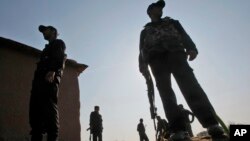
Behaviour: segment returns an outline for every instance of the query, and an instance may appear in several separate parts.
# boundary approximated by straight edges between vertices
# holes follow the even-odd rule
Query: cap
[[[48,26],[40,25],[38,29],[39,29],[39,31],[43,33],[46,29],[54,30],[57,35],[57,29],[56,28],[52,26]]]
[[[158,1],[149,5],[147,9],[147,14],[149,14],[151,10],[155,7],[165,8],[163,7],[165,7],[165,3],[164,0],[158,0]]]

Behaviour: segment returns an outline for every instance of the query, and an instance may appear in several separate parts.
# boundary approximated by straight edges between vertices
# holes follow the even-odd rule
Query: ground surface
[[[193,136],[192,141],[212,141],[210,137],[209,136],[205,136],[203,137],[194,137]]]

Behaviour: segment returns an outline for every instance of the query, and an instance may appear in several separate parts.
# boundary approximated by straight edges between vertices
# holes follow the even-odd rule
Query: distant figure
[[[163,139],[168,139],[170,136],[169,124],[168,123],[165,119],[163,119],[159,116],[156,117],[158,122],[157,123],[157,130],[156,134],[157,138],[157,141],[163,141]]]
[[[95,105],[94,110],[95,111],[91,112],[90,117],[90,127],[91,133],[93,136],[93,141],[102,141],[102,136],[103,126],[102,121],[103,123],[102,117],[99,113],[100,108],[98,107],[100,106],[96,106]]]
[[[140,122],[137,126],[137,130],[139,133],[140,141],[149,141],[149,140],[145,132],[145,128],[143,123],[143,119],[141,117]]]
[[[30,112],[29,114],[31,130],[31,141],[42,141],[44,133],[47,133],[47,141],[57,141],[59,124],[58,109],[57,105],[59,88],[60,81],[63,73],[64,65],[66,58],[65,51],[66,47],[63,41],[57,38],[57,29],[51,26],[46,26],[40,25],[39,30],[43,35],[45,40],[49,41],[48,42],[42,52],[35,72],[34,77],[32,84],[32,87],[30,101]]]
[[[160,0],[149,5],[147,9],[147,13],[151,20],[151,22],[147,23],[141,32],[140,39],[139,70],[146,78],[149,73],[150,75],[148,66],[150,66],[152,72],[163,103],[165,114],[169,122],[170,129],[172,133],[170,138],[174,141],[190,140],[190,137],[186,133],[185,128],[186,126],[184,118],[180,109],[178,108],[176,96],[171,86],[171,73],[176,80],[183,95],[192,111],[205,129],[206,127],[213,139],[225,139],[224,132],[222,128],[218,124],[218,122],[215,116],[215,111],[206,94],[199,84],[193,72],[193,69],[188,65],[187,58],[190,62],[195,59],[198,53],[198,51],[195,45],[189,36],[185,31],[178,20],[175,20],[169,17],[161,18],[165,4],[164,0]]]
[[[185,119],[184,118],[186,125],[186,129],[189,134],[190,137],[193,137],[194,136],[192,130],[191,124],[194,120],[195,117],[193,113],[190,111],[186,109],[185,110],[182,104],[179,104],[179,106],[184,115]],[[189,116],[191,116],[191,120],[190,121]]]

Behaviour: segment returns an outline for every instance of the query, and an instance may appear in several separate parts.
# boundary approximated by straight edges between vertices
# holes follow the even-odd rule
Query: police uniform
[[[142,31],[140,37],[140,43],[139,66],[140,70],[143,74],[143,72],[147,67],[149,65],[155,78],[156,84],[159,91],[160,96],[162,100],[166,116],[169,122],[170,130],[173,132],[177,132],[181,130],[185,129],[185,123],[184,116],[181,111],[178,107],[176,97],[174,92],[171,86],[171,74],[173,75],[177,82],[183,95],[192,111],[200,122],[205,128],[209,126],[214,125],[218,123],[213,115],[214,109],[211,104],[205,93],[201,87],[196,79],[192,69],[189,65],[187,61],[187,51],[194,51],[198,53],[196,46],[177,20],[171,19],[170,16],[162,19],[158,22],[152,22],[148,23]]]
[[[145,132],[145,128],[142,122],[140,122],[137,126],[137,130],[139,134],[140,140],[141,141],[149,141],[149,140]]]
[[[102,133],[103,129],[102,120],[103,122],[102,117],[98,112],[94,111],[95,112],[91,112],[90,117],[90,124],[91,134],[93,134],[93,141],[97,141],[97,137],[98,139],[98,141],[102,141]]]
[[[58,133],[59,124],[58,109],[57,105],[58,97],[59,84],[62,76],[64,65],[66,58],[65,51],[66,47],[63,41],[59,39],[56,39],[48,43],[43,50],[41,54],[40,60],[37,64],[37,68],[35,72],[34,77],[32,84],[32,87],[30,101],[30,123],[32,130],[31,129],[32,140],[37,141],[42,140],[42,134],[47,132],[48,136],[48,141],[53,141],[57,139]],[[52,83],[48,82],[45,78],[46,74],[50,71],[55,72],[55,77]]]

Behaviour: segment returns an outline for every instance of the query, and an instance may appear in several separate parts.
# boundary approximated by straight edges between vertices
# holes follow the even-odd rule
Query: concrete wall
[[[12,49],[5,47],[0,44],[0,141],[26,141],[30,138],[29,134],[30,130],[29,121],[29,102],[31,86],[33,77],[34,71],[36,67],[36,63],[39,58],[31,52],[23,52],[19,50]],[[65,63],[67,64],[65,68],[64,75],[61,82],[59,96],[59,112],[60,122],[59,141],[80,141],[80,134],[81,130],[80,121],[80,97],[78,81],[79,70],[80,69],[69,63]]]

